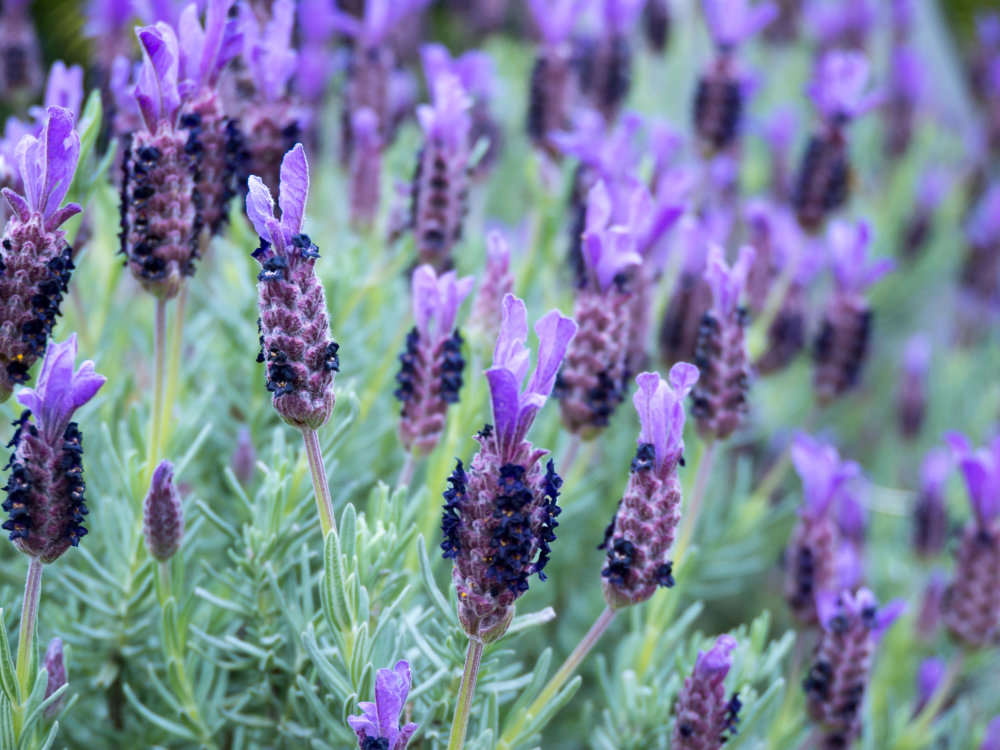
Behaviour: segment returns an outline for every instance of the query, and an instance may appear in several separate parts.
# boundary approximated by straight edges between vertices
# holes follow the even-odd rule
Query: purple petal
[[[41,136],[45,161],[44,174],[44,183],[40,197],[45,207],[39,206],[45,218],[51,217],[56,211],[69,190],[78,161],[80,149],[80,139],[74,128],[74,114],[68,110],[60,107],[51,107],[47,109],[48,119]]]
[[[31,209],[27,202],[20,196],[15,193],[9,188],[2,188],[3,195],[13,210],[18,216],[21,221],[26,222],[30,219]]]
[[[502,454],[505,446],[513,445],[516,434],[519,415],[520,396],[519,389],[520,383],[513,372],[507,369],[491,368],[485,372],[490,390],[494,425]]]
[[[155,26],[137,28],[136,33],[143,51],[143,63],[135,90],[134,95],[143,115],[147,128],[154,133],[159,120],[164,119],[168,120],[172,119],[180,105],[180,94],[178,88],[179,62],[179,50],[176,36],[171,26],[159,21]]]
[[[412,309],[416,327],[422,336],[429,337],[429,322],[434,313],[440,306],[440,300],[438,290],[437,276],[432,266],[425,264],[415,269],[412,278]]]
[[[895,599],[886,604],[878,610],[874,627],[872,628],[872,632],[875,637],[879,637],[907,610],[907,604],[905,600],[899,599]]]
[[[530,352],[526,345],[528,334],[527,311],[524,301],[509,293],[502,299],[502,317],[500,329],[494,352],[492,365],[494,369],[504,369],[511,372],[519,389],[530,366]]]
[[[180,60],[180,77],[199,84],[201,80],[200,67],[204,57],[206,41],[206,34],[200,23],[198,5],[193,2],[184,7],[178,20],[178,29]]]
[[[71,203],[55,211],[45,224],[45,228],[49,231],[57,229],[71,217],[81,212],[82,208],[77,204]]]
[[[309,185],[308,165],[303,145],[299,143],[284,156],[280,170],[280,182],[279,205],[281,212],[281,227],[288,236],[301,234]]]
[[[413,735],[419,727],[419,725],[411,722],[405,725],[401,728],[395,746],[390,750],[405,750],[406,746]]]
[[[918,668],[916,679],[917,704],[922,707],[935,695],[947,672],[947,662],[941,658],[931,657],[922,661]]]
[[[640,373],[636,378],[637,389],[633,396],[633,403],[639,416],[640,428],[637,445],[652,444],[655,450],[655,456],[658,462],[666,453],[667,415],[666,390],[660,387],[662,380],[658,374],[653,372]]]
[[[246,212],[260,238],[274,244],[269,228],[269,224],[275,221],[273,209],[274,203],[269,190],[260,177],[253,175],[248,180],[248,192],[246,200]]]
[[[706,20],[716,44],[723,47],[732,47],[755,35],[777,17],[778,9],[773,3],[765,2],[759,4],[751,9],[748,0],[704,0],[703,4]]]
[[[1000,750],[1000,715],[990,721],[986,728],[979,750]]]
[[[389,746],[393,747],[398,736],[399,719],[404,707],[410,687],[410,673],[409,666],[404,660],[396,664],[394,670],[384,669],[379,669],[376,674],[375,683],[375,702],[377,708],[380,736],[389,740]]]
[[[363,741],[366,737],[378,738],[380,734],[376,704],[368,702],[359,702],[359,707],[363,712],[361,716],[352,715],[348,716],[347,721],[352,730],[357,734],[359,741]]]
[[[74,65],[69,68],[60,60],[52,64],[47,82],[44,103],[45,108],[56,106],[67,109],[73,113],[74,117],[80,114],[80,108],[83,98],[83,68],[78,65]]]
[[[729,635],[720,635],[715,644],[708,652],[699,652],[694,671],[696,677],[702,679],[709,679],[713,677],[720,679],[728,672],[732,664],[731,652],[739,645],[736,639]]]
[[[582,4],[581,0],[528,0],[528,5],[543,40],[551,46],[556,46],[567,39],[572,32]]]
[[[44,183],[44,162],[41,156],[42,148],[41,142],[34,136],[29,134],[22,137],[15,148],[15,154],[24,187],[24,197],[31,210],[42,212],[44,205],[43,189]]]
[[[552,310],[541,318],[535,325],[534,329],[539,341],[537,363],[526,392],[536,394],[546,399],[550,394],[567,348],[577,331],[577,323],[571,318],[563,316],[558,310]]]

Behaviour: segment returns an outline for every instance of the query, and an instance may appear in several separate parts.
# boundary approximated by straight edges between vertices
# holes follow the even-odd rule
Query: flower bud
[[[154,471],[150,487],[145,499],[143,509],[143,529],[145,544],[151,556],[162,562],[169,560],[180,548],[184,532],[184,521],[179,494],[174,482],[172,462],[164,459]]]
[[[732,665],[731,653],[739,643],[730,635],[722,635],[708,652],[699,651],[693,672],[686,679],[676,701],[675,720],[671,743],[672,750],[722,750],[730,734],[735,734],[741,702],[735,692],[728,700],[723,682]]]
[[[56,637],[49,642],[43,661],[43,666],[47,674],[47,682],[43,700],[48,698],[60,688],[67,684],[67,676],[64,659],[63,644],[60,638]],[[53,720],[59,713],[64,702],[62,695],[44,709],[45,720]]]

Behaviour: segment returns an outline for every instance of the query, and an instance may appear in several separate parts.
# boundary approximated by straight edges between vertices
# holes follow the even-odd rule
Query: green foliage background
[[[351,748],[353,741],[344,718],[372,694],[373,670],[405,657],[413,664],[412,719],[421,723],[415,749],[444,748],[466,648],[453,611],[448,564],[437,554],[440,495],[456,456],[468,460],[476,444],[469,437],[490,418],[482,371],[490,342],[469,341],[467,383],[441,445],[419,468],[411,488],[393,489],[402,462],[393,379],[409,322],[407,271],[415,256],[409,239],[389,246],[378,233],[360,237],[348,230],[345,177],[331,152],[309,151],[314,177],[306,229],[322,250],[319,263],[342,361],[335,416],[320,434],[342,533],[323,542],[316,522],[308,466],[297,434],[273,414],[257,356],[254,237],[238,206],[190,285],[175,411],[166,447],[183,488],[188,528],[182,552],[172,562],[173,591],[160,590],[139,533],[151,391],[152,302],[124,271],[116,255],[117,197],[111,185],[96,184],[87,209],[92,225],[55,337],[78,333],[82,350],[110,380],[96,401],[82,410],[91,535],[45,572],[38,642],[60,635],[70,647],[70,699],[59,720],[58,747]],[[934,721],[911,722],[915,670],[921,656],[956,654],[943,635],[929,645],[915,639],[912,620],[931,567],[949,567],[948,558],[924,567],[909,554],[909,507],[921,456],[946,429],[962,429],[979,441],[1000,415],[998,333],[968,349],[952,348],[955,283],[963,247],[961,190],[945,202],[927,252],[874,289],[876,331],[863,388],[823,411],[814,408],[807,360],[753,386],[749,424],[726,448],[712,475],[695,546],[678,565],[678,587],[620,615],[581,672],[545,715],[527,718],[524,708],[602,610],[598,541],[625,484],[637,427],[633,411],[625,407],[566,473],[559,532],[547,584],[532,582],[510,635],[487,649],[468,746],[480,750],[500,746],[554,750],[667,748],[673,698],[708,636],[733,630],[742,642],[728,683],[747,703],[742,732],[726,747],[797,748],[808,732],[799,682],[803,662],[780,593],[779,559],[799,501],[798,482],[780,468],[773,494],[758,486],[796,427],[809,425],[863,464],[870,481],[867,581],[882,600],[904,596],[911,610],[884,638],[866,708],[863,749],[973,748],[986,720],[1000,711],[991,679],[1000,665],[995,652],[971,656],[958,683],[960,697]],[[521,127],[531,57],[517,41],[494,37],[486,46],[498,62],[503,84],[498,112],[509,135],[503,159],[489,182],[476,187],[457,267],[468,274],[483,267],[485,226],[497,220],[511,226],[517,289],[534,319],[553,306],[572,310],[572,289],[564,269],[569,164],[555,195],[544,190]],[[926,121],[905,161],[891,166],[882,156],[877,117],[855,128],[854,157],[860,179],[850,214],[874,221],[877,255],[893,255],[921,168],[931,161],[955,165],[963,154],[959,135]],[[640,55],[630,107],[685,125],[695,73],[710,49],[695,18],[686,18],[664,60]],[[902,348],[914,330],[929,330],[935,342],[928,421],[918,441],[903,444],[895,433],[894,394]],[[809,68],[807,51],[752,49],[751,62],[764,75],[754,114],[791,102],[812,122],[801,92]],[[933,15],[924,15],[919,40],[933,66],[946,118],[964,113],[954,48]],[[34,6],[49,57],[84,58],[78,15],[68,4],[43,0]],[[0,547],[0,599],[12,634],[27,562],[6,544]],[[390,202],[391,180],[409,177],[420,138],[413,123],[406,125],[384,162],[385,204]],[[254,480],[244,487],[228,469],[240,426],[249,425],[260,462]],[[530,437],[560,459],[569,447],[554,404],[544,410]],[[743,180],[746,193],[759,191],[767,178],[764,147],[750,137]],[[692,431],[683,479],[688,492],[703,448]],[[948,493],[955,518],[969,515],[963,489],[956,480]],[[336,102],[327,110],[322,131],[334,142]],[[14,403],[0,406],[4,423],[17,416]],[[24,748],[39,746],[42,733],[23,739]]]

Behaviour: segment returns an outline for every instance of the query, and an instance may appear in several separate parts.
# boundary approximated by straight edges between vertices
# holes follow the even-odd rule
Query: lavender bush
[[[10,0],[0,8],[2,246],[0,250],[0,523],[12,543],[0,545],[0,748],[156,748],[368,750],[713,750],[738,748],[944,750],[1000,748],[1000,700],[994,687],[1000,637],[1000,16],[983,15],[962,57],[935,2],[800,0],[275,0],[91,0],[60,5]]]

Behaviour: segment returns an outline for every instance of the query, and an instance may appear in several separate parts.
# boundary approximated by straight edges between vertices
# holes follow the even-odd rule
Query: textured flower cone
[[[378,124],[370,110],[364,110],[354,116],[355,141],[350,160],[350,219],[352,227],[357,231],[363,231],[371,228],[376,220],[380,203],[382,160],[382,142],[378,134]]]
[[[235,194],[235,180],[239,163],[231,156],[239,153],[242,147],[242,135],[223,114],[218,96],[213,90],[202,95],[186,107],[181,117],[181,125],[189,134],[187,148],[195,163],[195,176],[196,206],[199,202],[204,227],[213,235],[218,234],[227,221],[230,202]]]
[[[419,154],[413,184],[412,209],[412,221],[420,263],[429,263],[438,271],[446,270],[453,265],[451,252],[455,244],[461,239],[463,221],[467,210],[469,177],[467,154],[464,150],[453,152],[432,141],[422,148]]]
[[[685,679],[684,687],[678,697],[675,711],[676,718],[671,741],[671,750],[719,750],[724,747],[726,731],[732,728],[733,720],[730,704],[727,700],[723,682],[726,672],[718,672],[707,677],[689,676]]]
[[[365,108],[371,109],[377,117],[381,136],[385,141],[390,133],[389,82],[395,56],[389,45],[361,49],[355,48],[352,52],[347,69],[344,93],[345,99],[341,122],[341,159],[343,164],[348,165],[354,146],[354,141],[352,121],[353,114]]]
[[[488,642],[500,637],[509,625],[515,600],[528,589],[528,577],[535,572],[544,581],[543,569],[549,560],[549,543],[555,539],[556,516],[561,512],[556,502],[562,481],[550,460],[544,470],[540,462],[546,451],[534,448],[529,441],[522,441],[508,463],[502,464],[493,429],[488,426],[476,436],[481,446],[466,473],[460,461],[449,480],[451,487],[445,494],[445,516],[442,524],[444,557],[454,559],[453,578],[458,594],[458,616],[466,632]]]
[[[615,284],[603,294],[588,287],[578,290],[573,316],[580,327],[567,352],[555,386],[554,395],[559,400],[563,423],[570,432],[581,435],[585,439],[591,439],[605,427],[614,411],[624,398],[626,375],[625,367],[634,297],[632,293]]]
[[[906,377],[903,382],[898,402],[897,410],[900,435],[906,440],[912,440],[919,436],[924,423],[926,412],[926,392],[922,377]]]
[[[45,350],[73,269],[72,250],[67,244],[62,230],[46,231],[40,214],[33,214],[27,223],[14,216],[8,221],[0,252],[0,403],[7,401],[15,385],[28,382],[30,369]]]
[[[980,648],[997,643],[1000,632],[1000,526],[995,521],[985,528],[973,523],[966,525],[957,551],[954,579],[945,592],[942,604],[944,623],[953,636],[962,643],[971,648]]]
[[[824,516],[818,519],[802,518],[793,533],[784,555],[785,578],[784,583],[784,595],[793,614],[803,625],[815,625],[818,621],[815,600],[816,593],[833,589],[835,574],[835,558],[838,539],[837,529],[834,521]]]
[[[141,130],[126,140],[123,162],[123,180],[121,190],[121,251],[133,276],[148,292],[161,299],[170,299],[178,294],[185,278],[194,274],[202,222],[195,193],[196,162],[187,149],[188,137],[183,131],[175,131],[166,123],[161,123],[156,135]]]
[[[828,216],[846,203],[850,189],[851,171],[844,135],[837,130],[826,134],[811,137],[802,160],[793,190],[792,203],[801,226],[808,231],[816,231],[820,229]]]
[[[932,215],[930,211],[919,207],[904,226],[900,248],[901,253],[906,259],[913,260],[920,256],[925,247],[933,228]]]
[[[449,404],[457,403],[463,380],[464,360],[461,353],[462,338],[457,330],[452,335],[432,344],[421,339],[415,327],[407,336],[406,351],[400,355],[401,369],[397,377],[398,387],[394,394],[403,403],[399,428],[400,440],[406,450],[420,456],[430,453],[439,441],[444,429]]]
[[[913,531],[912,540],[914,550],[918,556],[926,558],[936,556],[942,552],[945,546],[949,532],[947,510],[945,500],[938,489],[930,489],[924,488],[918,496],[913,511]]]
[[[615,609],[648,600],[659,586],[673,587],[672,563],[667,557],[673,543],[676,529],[680,518],[681,488],[675,473],[668,469],[666,481],[653,470],[653,445],[645,444],[639,448],[634,460],[627,488],[602,546],[607,550],[606,564],[602,572],[604,597],[609,606]]]
[[[813,382],[819,403],[825,404],[857,385],[867,354],[871,331],[872,313],[864,297],[838,295],[826,312],[814,345],[814,355],[815,365]]]
[[[746,352],[744,328],[746,317],[742,309],[737,309],[729,321],[721,321],[711,309],[702,318],[695,358],[700,373],[699,380],[692,393],[692,413],[696,420],[699,434],[705,437],[711,436],[721,440],[727,438],[740,424],[748,408],[747,397],[749,386],[749,365]]]
[[[261,177],[267,187],[273,191],[278,190],[280,166],[283,157],[300,139],[299,123],[287,102],[261,102],[249,107],[240,123],[244,142],[238,146],[232,141],[227,142],[227,148],[232,144],[233,150],[229,152],[236,161],[237,167],[242,166],[239,183],[245,185],[245,177],[253,174]],[[245,161],[240,157],[245,154]]]
[[[184,519],[179,494],[173,480],[173,466],[166,461],[160,464],[154,472],[152,483],[144,501],[143,514],[143,531],[145,544],[151,556],[160,561],[169,560],[180,548],[184,532]]]
[[[669,40],[672,27],[672,20],[668,0],[647,0],[643,11],[642,22],[644,35],[651,49],[658,54],[662,54],[666,49]]]
[[[626,379],[648,368],[650,359],[648,341],[652,324],[653,298],[656,283],[651,269],[644,265],[636,271],[633,283],[635,291],[631,312],[631,318],[626,356],[625,373]]]
[[[974,244],[970,246],[966,253],[961,272],[960,279],[962,291],[974,299],[984,304],[993,303],[997,294],[997,280],[1000,276],[1000,243],[992,244]]]
[[[334,373],[339,370],[338,345],[331,337],[324,290],[312,267],[318,254],[307,235],[293,236],[293,246],[287,257],[274,254],[266,242],[255,254],[263,269],[258,276],[261,351],[257,361],[267,363],[267,388],[273,395],[273,407],[285,422],[298,428],[317,429],[328,421],[334,407]]]
[[[709,153],[714,153],[724,150],[733,144],[740,134],[744,106],[741,82],[733,76],[731,62],[729,56],[720,56],[710,71],[699,79],[695,95],[693,110],[694,128],[703,150]]]
[[[501,319],[501,301],[506,294],[513,291],[514,279],[509,266],[509,259],[493,262],[488,258],[479,289],[475,298],[468,327],[486,342],[495,340]]]
[[[660,357],[668,367],[680,362],[694,360],[703,316],[712,305],[712,293],[710,287],[700,274],[692,273],[682,273],[674,289],[660,326],[658,338]]]
[[[38,36],[29,16],[17,8],[4,13],[0,5],[0,94],[5,100],[22,94],[31,95],[41,90],[44,79]]]
[[[848,748],[860,734],[861,727],[859,714],[870,671],[874,645],[869,626],[862,616],[838,615],[828,630],[824,630],[814,656],[813,664],[803,684],[807,697],[808,715],[826,731],[823,747]]]
[[[767,333],[767,348],[754,364],[755,369],[762,374],[768,374],[782,370],[790,364],[806,346],[806,320],[807,306],[804,291],[800,285],[793,285],[789,290],[781,307],[769,326]]]
[[[897,94],[889,98],[884,107],[885,146],[889,154],[897,159],[905,154],[909,148],[912,141],[914,128],[915,105],[912,99],[904,95]]]
[[[526,127],[529,136],[536,147],[543,150],[553,159],[558,159],[561,154],[549,138],[550,133],[568,128],[570,105],[573,97],[574,83],[570,58],[565,48],[554,49],[545,48],[541,50],[535,62],[531,75]]]
[[[9,463],[10,475],[4,490],[7,495],[2,507],[10,516],[2,526],[20,551],[45,563],[53,562],[78,542],[88,531],[82,524],[88,511],[85,504],[82,459],[82,436],[75,422],[70,422],[61,436],[51,445],[33,424],[26,422],[31,413],[25,410],[20,419],[12,444],[15,451]]]
[[[631,86],[632,68],[632,56],[629,41],[623,34],[613,33],[598,39],[577,39],[575,55],[580,82],[581,92],[604,117],[609,122],[613,122],[627,97]]]

